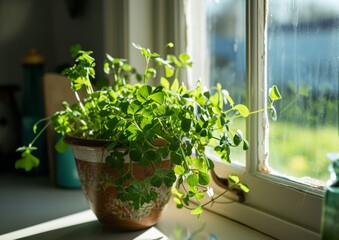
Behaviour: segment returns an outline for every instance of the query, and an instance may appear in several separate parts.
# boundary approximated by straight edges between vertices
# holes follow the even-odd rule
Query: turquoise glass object
[[[324,198],[322,213],[321,230],[321,239],[326,240],[339,240],[339,153],[332,153],[328,154],[328,158],[333,161],[329,168],[331,174],[330,179],[327,186]]]
[[[23,99],[22,106],[21,141],[21,145],[27,146],[30,142],[35,136],[33,132],[33,126],[41,119],[45,116],[44,111],[43,88],[43,80],[42,82],[44,71],[44,60],[43,56],[38,53],[36,49],[30,49],[28,53],[23,57],[22,62],[24,78]],[[45,134],[35,142],[34,146],[38,148],[33,154],[40,159],[40,163],[38,167],[33,169],[29,173],[25,171],[25,174],[47,174],[49,170],[48,167],[48,161],[46,149],[46,138]],[[38,131],[41,129],[42,123],[38,127]]]
[[[72,151],[70,147],[68,147],[67,151],[62,153],[56,153],[56,182],[58,186],[65,188],[80,188],[80,182],[76,167],[76,166]]]

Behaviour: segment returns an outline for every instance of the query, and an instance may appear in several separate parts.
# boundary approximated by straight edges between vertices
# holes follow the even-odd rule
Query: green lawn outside
[[[270,138],[269,145],[270,149],[269,164],[272,169],[280,173],[298,178],[305,177],[309,177],[325,181],[329,179],[328,167],[331,162],[327,159],[326,154],[330,152],[339,152],[339,141],[338,128],[333,126],[319,126],[316,128],[311,128],[306,126],[296,125],[284,122],[276,122],[270,121]],[[232,149],[231,157],[233,163],[245,165],[245,160],[246,154],[241,147],[236,149]],[[237,121],[232,123],[232,127],[239,127],[240,129],[244,129],[244,120],[237,119]]]
[[[310,177],[325,181],[329,179],[328,168],[330,162],[325,155],[330,152],[339,152],[339,139],[337,127],[331,126],[320,126],[311,128],[306,126],[292,124],[283,122],[270,122],[270,165],[273,169],[285,174],[297,177]]]

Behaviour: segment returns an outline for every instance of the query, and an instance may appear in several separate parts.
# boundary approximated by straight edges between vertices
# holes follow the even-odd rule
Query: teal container
[[[42,80],[44,72],[44,65],[45,59],[35,48],[31,48],[23,57],[22,62],[24,77],[23,100],[23,115],[28,116],[43,117],[44,115],[43,85]]]
[[[81,187],[80,182],[76,167],[76,166],[72,151],[70,147],[65,151],[67,152],[60,153],[56,152],[56,184],[61,187],[66,188],[70,188],[77,189]]]
[[[321,230],[321,239],[326,240],[339,240],[339,153],[331,153],[333,154],[328,154],[328,158],[333,161],[329,168],[331,174],[330,179],[327,186],[324,198],[322,213]]]
[[[45,117],[44,110],[43,90],[42,86],[43,86],[42,80],[44,72],[44,57],[38,53],[36,49],[32,48],[28,52],[22,59],[22,64],[24,77],[23,92],[22,112],[21,135],[21,145],[27,146],[32,140],[36,136],[33,132],[33,128],[36,123],[41,119]],[[48,159],[46,150],[46,136],[44,132],[33,145],[38,149],[32,153],[40,160],[40,164],[37,168],[33,168],[30,172],[25,172],[25,174],[46,174],[49,172],[48,165]],[[44,123],[41,123],[38,127],[37,133],[39,132]]]

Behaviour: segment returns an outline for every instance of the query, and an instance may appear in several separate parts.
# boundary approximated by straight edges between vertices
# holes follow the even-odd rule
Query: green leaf
[[[239,177],[237,175],[231,174],[228,176],[229,181],[233,182],[234,184],[238,184],[239,182]]]
[[[140,161],[138,163],[140,166],[145,167],[149,165],[150,164],[150,160],[144,155],[142,155]]]
[[[160,91],[162,92],[157,92],[150,95],[149,98],[153,100],[159,104],[163,104],[165,96],[164,92]]]
[[[118,199],[119,199],[123,201],[132,201],[134,209],[136,210],[140,208],[144,203],[148,203],[156,199],[157,195],[156,191],[151,190],[150,187],[149,181],[143,181],[133,180],[127,187],[122,190],[118,191],[116,195]]]
[[[196,215],[200,215],[203,211],[203,207],[202,206],[198,206],[198,207],[192,210],[191,209],[191,214]]]
[[[161,77],[160,81],[161,87],[162,85],[165,89],[169,89],[170,88],[170,84],[168,80],[166,78],[162,77]]]
[[[272,101],[278,100],[281,99],[281,95],[276,85],[273,85],[269,90],[269,96]]]
[[[178,67],[182,67],[182,63],[179,61],[175,55],[167,55],[168,60],[173,63]]]
[[[229,164],[231,164],[230,154],[228,150],[226,153],[221,156],[222,161],[224,161]],[[229,146],[226,148],[229,149]]]
[[[171,193],[174,195],[179,197],[180,198],[184,197],[185,194],[177,189],[178,188],[173,187],[171,190]]]
[[[220,100],[219,95],[220,94],[216,93],[214,95],[209,98],[211,99],[209,99],[213,106],[216,106],[214,107],[220,108]]]
[[[246,106],[242,104],[239,104],[235,106],[231,109],[238,111],[241,116],[243,117],[247,117],[249,115],[249,111],[247,107]]]
[[[229,92],[227,90],[223,89],[222,92],[222,93],[228,102],[231,107],[235,106],[234,105],[234,102],[230,95],[229,96]]]
[[[195,131],[196,133],[200,133],[202,130],[202,128],[198,122],[195,127]]]
[[[190,55],[186,53],[183,53],[179,55],[179,57],[180,61],[187,65],[190,65],[191,63],[190,59],[191,61]]]
[[[208,134],[207,130],[205,129],[201,131],[200,134],[201,137],[206,137]]]
[[[196,199],[199,200],[203,199],[205,195],[203,192],[199,192],[195,194]]]
[[[176,77],[176,80],[175,78],[171,86],[171,90],[174,92],[177,92],[179,88],[179,81]]]
[[[36,134],[37,132],[37,126],[38,128],[37,124],[38,125],[37,123],[33,125],[33,133]]]
[[[238,184],[238,185],[243,192],[249,192],[250,189],[248,188],[250,187],[245,184],[241,183]]]
[[[163,179],[161,177],[154,175],[151,180],[151,185],[157,188],[159,188],[161,185],[163,181]]]
[[[171,188],[176,180],[176,176],[174,172],[172,171],[174,170],[164,170],[165,174],[166,173],[164,177],[164,181],[166,186],[169,188]]]
[[[208,165],[208,169],[214,169],[215,166],[213,160],[212,160],[208,158],[207,161]]]
[[[181,123],[181,127],[184,132],[189,132],[190,128],[191,128],[191,121],[192,123],[191,119],[184,118]]]
[[[132,124],[131,124],[127,127],[127,131],[131,134],[128,134],[128,140],[133,141],[135,141],[137,139],[138,135],[142,134],[138,127],[136,125]]]
[[[182,156],[179,154],[175,152],[171,152],[170,156],[171,160],[172,163],[177,165],[181,165],[182,161]]]
[[[182,209],[183,205],[180,199],[175,197],[174,196],[173,200],[176,205],[176,207],[180,209],[181,207]]]
[[[169,148],[171,151],[175,151],[179,148],[180,144],[179,140],[175,140],[177,141],[172,142],[169,147]]]
[[[131,149],[129,152],[129,156],[131,161],[135,162],[139,162],[141,158],[142,154],[142,152],[136,149]]]
[[[198,185],[199,181],[199,177],[198,174],[192,173],[194,174],[189,175],[186,180],[187,184],[191,187],[196,187],[194,186]]]
[[[134,114],[136,113],[138,113],[136,112],[142,108],[142,107],[139,103],[138,101],[136,101],[132,102],[132,103],[128,105],[127,112],[129,114],[135,115]]]
[[[199,171],[199,184],[206,186],[207,185],[210,183],[210,174],[203,172]]]
[[[175,45],[171,42],[167,43],[165,47],[168,47],[173,48],[174,46]]]
[[[241,130],[239,128],[233,138],[233,141],[236,146],[238,146],[243,140],[243,134]]]
[[[146,79],[149,79],[156,76],[156,70],[154,68],[150,68],[148,69],[147,70],[147,71],[145,75]]]
[[[138,101],[142,103],[146,102],[148,97],[151,93],[152,89],[151,86],[147,85],[144,85],[137,91],[136,96]]]
[[[174,167],[174,170],[175,174],[181,175],[185,173],[185,168],[183,166],[177,165]]]
[[[122,66],[122,69],[127,72],[132,70],[132,66],[126,63],[125,62]]]
[[[23,169],[26,171],[30,171],[33,168],[38,166],[40,161],[39,160],[39,159],[32,155],[29,150],[27,150],[21,154],[22,159],[21,157],[20,159],[16,161],[15,166],[16,169],[22,168]]]
[[[187,90],[187,86],[183,85],[181,85],[178,90],[178,93],[183,95],[186,94]]]
[[[140,125],[140,126],[143,130],[146,135],[148,130],[149,132],[149,129],[153,127],[152,120],[153,119],[145,116],[146,117],[142,118]]]
[[[107,127],[112,129],[116,127],[119,122],[118,118],[114,117],[114,118],[108,120],[107,123]]]
[[[243,150],[245,150],[245,151],[249,149],[249,144],[244,138],[243,141]]]
[[[74,44],[76,45],[72,45],[70,48],[71,55],[72,57],[76,57],[79,53],[81,50],[81,45],[79,44]]]
[[[105,158],[106,162],[110,167],[120,169],[118,170],[123,170],[124,163],[125,161],[124,157],[124,153],[123,152],[113,151],[110,155]]]
[[[104,66],[103,67],[105,74],[107,74],[107,76],[110,72],[110,66],[109,62],[104,62]]]
[[[146,158],[149,162],[158,161],[156,160],[162,157],[158,154],[157,153],[157,152],[153,150],[149,150],[145,152],[144,153],[144,158]]]
[[[172,77],[174,73],[174,68],[170,65],[165,65],[165,76],[168,78]]]
[[[69,147],[68,144],[67,145],[64,141],[64,139],[62,136],[57,142],[55,146],[56,151],[60,153],[63,153],[67,151]]]
[[[141,54],[146,57],[151,57],[151,54],[150,49],[142,48],[141,49]]]

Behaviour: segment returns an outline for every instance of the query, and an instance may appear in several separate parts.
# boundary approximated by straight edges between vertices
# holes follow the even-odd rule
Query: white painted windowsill
[[[177,240],[188,239],[192,240],[203,239],[213,240],[234,239],[250,240],[261,239],[273,239],[265,235],[238,223],[208,211],[205,211],[198,219],[197,216],[191,215],[189,211],[177,209],[171,200],[164,211],[157,225],[151,228],[142,231],[128,232],[119,232],[113,231],[102,226],[96,219],[92,211],[87,209],[70,214],[58,215],[58,217],[45,221],[35,220],[46,213],[48,207],[52,210],[58,208],[57,204],[67,207],[67,202],[71,204],[69,200],[66,202],[62,199],[68,194],[76,194],[77,200],[82,199],[81,190],[65,190],[59,189],[54,186],[47,188],[48,184],[41,184],[42,178],[35,180],[19,177],[19,185],[24,188],[15,188],[13,182],[13,177],[8,178],[0,175],[0,187],[10,195],[0,195],[4,196],[0,201],[1,207],[5,212],[1,217],[1,225],[5,226],[4,221],[8,221],[12,221],[14,225],[20,225],[20,218],[26,218],[25,227],[18,227],[12,226],[7,222],[7,229],[12,229],[9,231],[0,228],[0,240],[21,238],[26,239],[47,239],[51,240],[56,239],[120,239],[118,240],[131,239],[141,240],[150,239],[173,239]],[[27,182],[32,181],[33,186],[25,187],[22,186],[23,182]],[[7,203],[3,201],[11,201],[12,195],[16,195],[17,202]],[[53,197],[46,198],[46,194],[53,195]],[[45,207],[43,206],[46,199],[48,200]],[[27,200],[36,197],[34,201]],[[36,196],[39,191],[40,197]],[[58,200],[56,196],[61,196]],[[26,202],[27,206],[23,206]],[[4,205],[8,205],[7,209]]]
[[[249,239],[253,240],[258,239],[273,239],[258,232],[240,224],[210,212],[205,211],[199,220],[196,216],[190,215],[188,211],[176,209],[174,205],[170,202],[157,225],[144,231],[128,232],[116,232],[106,229],[99,224],[91,210],[87,210],[49,221],[2,235],[0,235],[0,239],[17,239],[21,238],[34,239],[116,239],[122,240],[127,239],[143,240],[150,239],[204,239],[208,240],[225,239],[240,239],[244,240]]]

